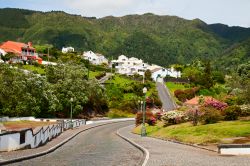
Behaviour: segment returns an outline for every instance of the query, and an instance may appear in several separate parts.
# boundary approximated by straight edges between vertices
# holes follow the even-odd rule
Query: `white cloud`
[[[130,8],[134,6],[135,5],[134,0],[69,0],[64,1],[66,2],[67,6],[73,10],[77,10],[79,12],[83,15],[92,16],[102,17],[108,15],[119,15],[119,13],[125,13],[130,10]]]

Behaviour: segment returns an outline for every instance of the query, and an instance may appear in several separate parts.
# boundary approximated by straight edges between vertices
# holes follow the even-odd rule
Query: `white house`
[[[117,60],[112,60],[111,63],[115,65],[116,72],[120,74],[132,75],[137,74],[144,75],[144,73],[149,65],[148,64],[143,62],[143,60],[136,58],[133,57],[129,58],[124,55],[120,55]]]
[[[63,47],[62,49],[62,53],[65,53],[74,52],[74,48],[72,47]]]
[[[173,67],[169,69],[164,68],[159,66],[158,68],[154,68],[151,70],[150,70],[150,66],[149,69],[151,72],[152,74],[152,78],[154,81],[158,81],[156,80],[160,78],[165,78],[167,76],[173,77],[177,78],[181,76],[181,73],[180,72],[175,70]],[[152,66],[151,67],[152,69]]]
[[[106,59],[104,55],[92,52],[93,51],[88,51],[83,53],[83,58],[87,60],[89,60],[89,62],[95,65],[108,64],[108,60]]]

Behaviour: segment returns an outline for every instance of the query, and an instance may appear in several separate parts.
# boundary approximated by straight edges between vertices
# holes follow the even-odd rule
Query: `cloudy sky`
[[[222,23],[227,24],[233,26],[239,26],[250,27],[250,0],[0,0],[0,8],[10,7],[15,8],[21,8],[37,10],[43,11],[60,10],[73,14],[79,14],[83,16],[91,16],[102,17],[110,15],[117,16],[121,16],[129,14],[141,14],[149,12],[161,15],[175,15],[183,18],[190,19],[199,18],[204,21],[208,23]]]

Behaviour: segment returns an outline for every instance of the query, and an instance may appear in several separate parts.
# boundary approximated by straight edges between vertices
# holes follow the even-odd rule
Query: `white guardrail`
[[[61,134],[64,131],[70,128],[71,128],[71,121],[69,120],[61,120],[56,124],[51,125],[47,126],[44,126],[37,131],[35,131],[32,129],[26,129],[19,131],[10,131],[3,133],[0,134],[0,151],[11,151],[26,148],[35,148],[46,143],[47,142]],[[86,125],[86,120],[73,120],[73,128],[78,127],[84,125]],[[36,121],[42,121],[39,119],[34,119],[31,117],[27,117],[29,118],[15,118],[17,119],[12,118],[11,121],[27,120]],[[46,119],[46,121],[58,121],[56,120],[50,120]]]

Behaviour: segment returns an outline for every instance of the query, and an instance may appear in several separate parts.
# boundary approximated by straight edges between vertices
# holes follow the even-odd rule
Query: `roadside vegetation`
[[[132,76],[128,76],[116,74],[110,80],[106,81],[106,85],[105,85],[109,108],[113,110],[112,111],[109,115],[109,116],[118,117],[131,117],[131,115],[135,116],[135,115],[141,108],[141,102],[143,101],[144,97],[142,90],[145,86],[148,90],[147,97],[152,103],[151,102],[152,107],[161,107],[161,103],[158,97],[156,89],[155,84],[150,78],[151,77],[146,78],[145,83],[144,85],[142,82],[142,77],[138,75]]]
[[[238,121],[219,122],[219,123],[204,125],[200,124],[195,126],[188,122],[174,125],[164,126],[164,122],[158,122],[155,126],[151,126],[147,125],[147,135],[153,137],[167,139],[175,140],[183,142],[196,144],[207,145],[213,143],[213,144],[222,143],[250,143],[250,137],[249,139],[250,132],[249,127],[250,129],[250,121],[236,120]],[[135,133],[140,134],[141,130],[141,126],[137,126],[133,131]],[[245,137],[245,139],[241,138],[242,139],[237,139],[234,137]]]
[[[51,59],[53,59],[59,64],[55,66],[51,65],[44,66],[33,62],[30,64],[12,64],[13,67],[7,64],[0,64],[0,116],[29,116],[53,118],[57,117],[64,118],[70,118],[71,103],[72,105],[74,118],[87,118],[99,115],[104,115],[108,110],[106,93],[104,89],[99,84],[96,79],[88,79],[87,68],[91,68],[93,76],[94,77],[100,76],[100,74],[105,75],[105,67],[91,66],[85,61],[83,60],[74,53],[66,54],[59,54],[59,50],[53,54],[51,50]],[[31,71],[30,73],[23,72],[23,69]],[[73,102],[69,101],[73,97]]]
[[[148,110],[146,114],[147,132],[148,135],[153,137],[176,140],[189,143],[200,144],[237,143],[250,143],[250,134],[249,130],[250,124],[250,97],[250,63],[238,66],[236,71],[226,75],[223,72],[217,71],[212,67],[209,61],[204,62],[200,61],[196,61],[191,64],[178,69],[182,71],[182,79],[187,79],[186,83],[182,84],[178,83],[167,82],[166,84],[175,98],[179,106],[176,110],[165,112],[153,112]],[[136,123],[137,127],[134,130],[135,133],[140,134],[140,129],[142,121],[142,117],[140,113],[136,117]]]

